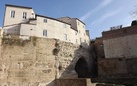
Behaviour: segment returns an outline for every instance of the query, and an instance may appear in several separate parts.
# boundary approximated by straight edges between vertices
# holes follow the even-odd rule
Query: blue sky
[[[5,6],[5,4],[9,4],[25,6],[32,7],[37,14],[39,14],[51,17],[56,18],[67,16],[74,18],[78,18],[83,21],[86,25],[86,28],[90,31],[90,35],[91,39],[93,39],[101,36],[101,32],[104,31],[109,30],[110,27],[119,25],[128,26],[130,25],[132,20],[136,20],[130,14],[135,8],[136,5],[137,7],[137,0],[0,0],[0,27],[2,27],[4,14]]]

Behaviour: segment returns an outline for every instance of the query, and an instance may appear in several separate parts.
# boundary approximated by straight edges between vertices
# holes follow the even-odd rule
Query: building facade
[[[137,58],[137,24],[135,25],[134,25],[127,27],[116,29],[108,31],[106,31],[102,33],[103,39],[103,43],[105,55],[105,58]]]
[[[53,38],[68,42],[70,42],[76,44],[87,44],[89,45],[90,38],[89,37],[89,30],[88,32],[85,28],[85,24],[83,22],[76,18],[70,18],[64,17],[57,19],[41,15],[36,14],[31,7],[18,6],[12,5],[6,5],[5,15],[4,20],[3,29],[5,34],[13,35],[11,34],[18,35],[23,39],[27,39],[31,36],[41,37],[46,38]]]

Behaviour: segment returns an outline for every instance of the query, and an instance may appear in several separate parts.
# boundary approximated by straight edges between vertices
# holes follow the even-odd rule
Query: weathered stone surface
[[[125,76],[131,78],[137,77],[137,68],[136,64],[137,62],[137,58],[131,58],[127,59],[123,58],[112,58],[114,59],[108,58],[110,59],[102,59],[98,60],[98,74],[101,76],[112,76],[116,78],[119,77],[123,77],[123,75],[125,79]]]
[[[115,38],[104,40],[103,41],[105,54],[105,58],[136,58],[137,56],[137,52],[136,54],[137,50],[137,45],[136,47],[137,41],[137,34],[132,34],[134,35],[129,35]],[[135,29],[136,31],[136,28]]]
[[[128,72],[127,71],[126,60],[124,59],[100,59],[102,60],[98,60],[98,74],[101,76],[105,76],[117,74],[127,74]]]
[[[77,74],[74,69],[76,63],[81,56],[84,56],[88,63],[89,59],[89,51],[85,48],[83,47],[82,49],[79,45],[75,45],[71,43],[65,42],[60,41],[55,39],[49,39],[37,38],[37,40],[36,41],[32,41],[27,42],[24,46],[4,44],[2,46],[2,50],[0,60],[0,85],[3,86],[56,86],[54,80],[60,78],[72,78],[77,77]],[[53,52],[53,50],[56,49],[59,51],[55,54]],[[34,43],[34,42],[35,42],[35,46]]]

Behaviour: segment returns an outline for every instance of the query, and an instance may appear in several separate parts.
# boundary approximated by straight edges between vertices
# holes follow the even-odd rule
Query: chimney
[[[131,26],[137,25],[137,20],[133,20],[131,24]]]

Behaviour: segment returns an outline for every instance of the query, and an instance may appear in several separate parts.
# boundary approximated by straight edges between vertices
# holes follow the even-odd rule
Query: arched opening
[[[85,57],[81,57],[81,59],[80,57],[75,66],[75,71],[77,72],[78,76],[78,78],[85,78],[89,77],[88,74],[89,76],[88,65],[87,61],[83,58]]]

